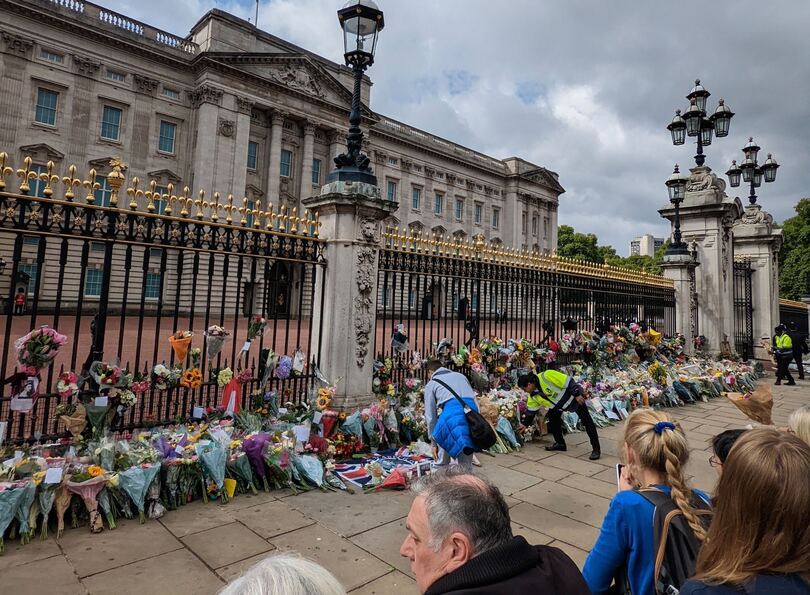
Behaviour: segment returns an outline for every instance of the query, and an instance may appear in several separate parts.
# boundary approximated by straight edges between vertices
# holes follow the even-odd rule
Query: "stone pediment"
[[[305,55],[256,53],[257,54],[247,53],[243,54],[219,54],[211,57],[217,61],[232,66],[286,88],[322,100],[349,108],[351,104],[351,92],[347,89],[322,67]]]
[[[181,178],[176,173],[171,170],[167,169],[161,169],[149,172],[148,173],[149,178],[155,179],[161,181],[165,178],[168,182],[175,183],[181,183]]]
[[[258,187],[252,184],[246,184],[246,193],[252,195],[253,198],[260,198],[264,196],[264,192]]]
[[[521,176],[523,178],[535,183],[551,188],[560,194],[565,192],[565,190],[554,176],[549,171],[544,168],[539,168],[527,172]]]
[[[97,170],[101,170],[109,167],[112,160],[118,158],[109,156],[111,157],[98,158],[88,161],[88,165],[93,168]]]
[[[50,160],[61,160],[64,158],[64,154],[48,144],[42,143],[27,145],[19,147],[23,155],[32,157],[35,161],[39,158],[43,158],[44,157]]]

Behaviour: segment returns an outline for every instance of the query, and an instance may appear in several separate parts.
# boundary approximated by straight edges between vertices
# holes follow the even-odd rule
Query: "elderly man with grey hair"
[[[420,593],[427,595],[455,594],[486,595],[521,593],[543,594],[590,595],[588,587],[573,561],[559,549],[547,546],[532,546],[521,536],[512,536],[508,507],[499,490],[485,480],[456,467],[435,472],[416,483],[413,490],[416,496],[406,521],[407,536],[400,549],[400,554],[410,560]]]
[[[227,585],[218,595],[346,595],[346,591],[332,574],[321,566],[294,553],[288,553],[270,556],[253,565],[242,575]]]

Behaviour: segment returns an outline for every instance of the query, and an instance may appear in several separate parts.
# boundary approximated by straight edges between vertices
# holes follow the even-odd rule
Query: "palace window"
[[[313,159],[312,168],[312,184],[319,185],[321,180],[321,159]]]
[[[537,215],[532,216],[532,234],[537,237],[538,231],[538,223],[539,219]]]
[[[292,168],[293,156],[292,152],[287,150],[281,150],[280,173],[281,177],[291,177],[292,172]]]
[[[173,154],[175,151],[175,142],[177,125],[173,123],[161,120],[160,123],[159,140],[158,151],[164,153]]]
[[[36,106],[35,121],[39,123],[54,126],[56,125],[57,106],[59,93],[43,88],[38,88]]]
[[[180,93],[177,91],[169,88],[163,87],[161,93],[165,97],[175,100],[180,100]]]
[[[111,188],[105,175],[96,175],[95,182],[99,184],[99,189],[94,191],[95,204],[106,207],[110,206],[111,196]]]
[[[122,110],[114,107],[105,105],[103,109],[101,127],[101,139],[118,141],[120,137],[120,129],[122,114]]]
[[[463,198],[462,200],[457,198],[455,202],[455,219],[459,221],[463,220],[464,204]]]
[[[28,195],[43,198],[45,198],[44,190],[47,184],[46,181],[43,180],[38,176],[47,172],[47,167],[43,165],[31,165],[30,171],[37,174],[37,178],[28,181],[29,187]]]
[[[500,212],[500,208],[493,208],[492,213],[492,225],[493,229],[498,229],[499,227]]]
[[[155,213],[160,214],[164,214],[167,205],[167,201],[163,200],[162,196],[168,194],[168,188],[161,186],[156,186],[155,191],[153,196],[153,200],[155,208]]]
[[[438,216],[442,216],[443,212],[444,200],[444,196],[436,192],[434,200],[434,214]]]
[[[258,155],[258,143],[249,140],[248,146],[247,159],[247,169],[254,171],[257,169]]]
[[[117,82],[126,82],[126,74],[110,70],[106,70],[106,79]]]
[[[387,183],[387,199],[390,201],[397,201],[397,182],[390,179]]]
[[[160,298],[161,273],[157,272],[147,272],[144,287],[144,298],[150,300],[156,300]]]
[[[26,289],[26,293],[30,295],[34,293],[36,288],[36,283],[38,275],[39,267],[38,263],[22,263],[18,265],[18,270],[28,275],[29,279],[27,288]]]
[[[527,234],[528,228],[528,216],[525,210],[522,214],[522,232],[523,234]]]
[[[101,296],[101,292],[103,276],[103,271],[100,269],[87,269],[86,273],[84,291],[84,297],[98,298]]]
[[[479,225],[482,223],[483,205],[482,203],[475,203],[474,210],[474,220],[475,224]]]
[[[413,187],[412,192],[412,210],[420,210],[421,196],[422,192],[421,188]]]
[[[41,48],[39,58],[55,64],[64,64],[64,56]]]

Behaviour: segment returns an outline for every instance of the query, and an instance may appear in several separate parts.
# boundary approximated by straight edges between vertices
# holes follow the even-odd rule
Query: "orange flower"
[[[186,388],[195,389],[200,387],[202,383],[202,374],[200,368],[191,368],[184,372],[181,378],[180,385]]]
[[[88,467],[87,471],[90,476],[94,478],[104,474],[104,469],[98,466],[94,465]]]

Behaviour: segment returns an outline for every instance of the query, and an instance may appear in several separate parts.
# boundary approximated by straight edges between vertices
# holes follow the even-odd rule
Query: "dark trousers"
[[[24,314],[25,306],[21,304],[15,304],[14,307],[14,314]]]
[[[576,407],[575,412],[584,426],[593,450],[601,450],[598,436],[596,426],[591,417],[587,406],[583,404]],[[565,445],[562,418],[562,411],[558,409],[551,409],[547,414],[547,423],[549,432],[553,435],[554,439],[557,444]]]
[[[803,354],[801,350],[794,349],[793,354],[793,358],[798,368],[798,379],[804,379],[805,374],[804,373],[804,369],[802,359]]]
[[[787,355],[779,354],[777,356],[777,366],[776,381],[780,384],[782,379],[786,379],[788,383],[792,384],[795,382],[789,370],[789,365],[793,358],[792,353]]]

